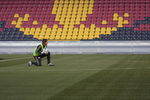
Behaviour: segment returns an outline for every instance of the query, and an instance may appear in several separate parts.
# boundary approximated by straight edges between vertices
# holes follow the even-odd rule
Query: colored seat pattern
[[[52,41],[72,41],[107,40],[150,40],[150,0],[14,0],[16,1],[10,0],[0,1],[0,40],[2,41],[7,40],[5,41],[12,40],[35,40],[48,39]]]

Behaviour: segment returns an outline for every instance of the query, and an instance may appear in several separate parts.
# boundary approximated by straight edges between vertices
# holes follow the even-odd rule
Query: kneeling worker
[[[47,39],[43,39],[42,42],[42,44],[38,45],[35,49],[33,53],[33,56],[35,60],[35,62],[31,61],[28,62],[28,66],[34,65],[37,66],[42,66],[42,61],[41,61],[43,57],[47,57],[47,62],[48,66],[54,66],[51,62],[51,57],[50,53],[47,49],[48,40]]]

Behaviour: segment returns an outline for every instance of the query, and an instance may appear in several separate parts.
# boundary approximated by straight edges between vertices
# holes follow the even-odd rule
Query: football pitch
[[[150,55],[136,55],[128,54],[124,55],[108,54],[92,54],[88,55],[52,55],[52,62],[56,65],[51,67],[47,66],[45,57],[43,60],[43,67],[38,67],[34,66],[28,67],[27,64],[28,61],[33,59],[31,55],[0,55],[0,100],[150,100]]]

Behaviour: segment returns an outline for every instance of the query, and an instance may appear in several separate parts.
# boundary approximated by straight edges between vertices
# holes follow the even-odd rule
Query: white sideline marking
[[[0,60],[0,62],[4,62],[9,61],[18,60],[22,59],[33,58],[31,57],[23,57],[25,58],[20,58],[10,59],[4,60]]]
[[[41,69],[35,69],[37,68],[33,69],[29,70],[31,69],[26,70],[28,69],[22,70],[0,70],[0,72],[9,72],[9,71],[13,72],[13,71],[17,72],[21,71],[22,72],[68,72],[81,71],[98,71],[105,70],[103,71],[108,70],[112,71],[115,70],[135,70],[138,68],[112,68],[108,69],[110,68],[106,69],[76,69],[72,70],[74,69],[70,70],[65,70],[61,69],[63,70],[58,69],[58,70],[53,69],[47,70],[43,69],[45,70]],[[143,68],[146,69],[150,69],[148,66],[147,68]]]

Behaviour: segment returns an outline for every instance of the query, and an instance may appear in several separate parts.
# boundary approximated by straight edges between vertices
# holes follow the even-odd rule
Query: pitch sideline
[[[29,58],[33,58],[31,57],[23,57],[25,58],[20,58],[10,59],[4,60],[0,60],[0,62],[4,62],[11,61],[20,60]]]

